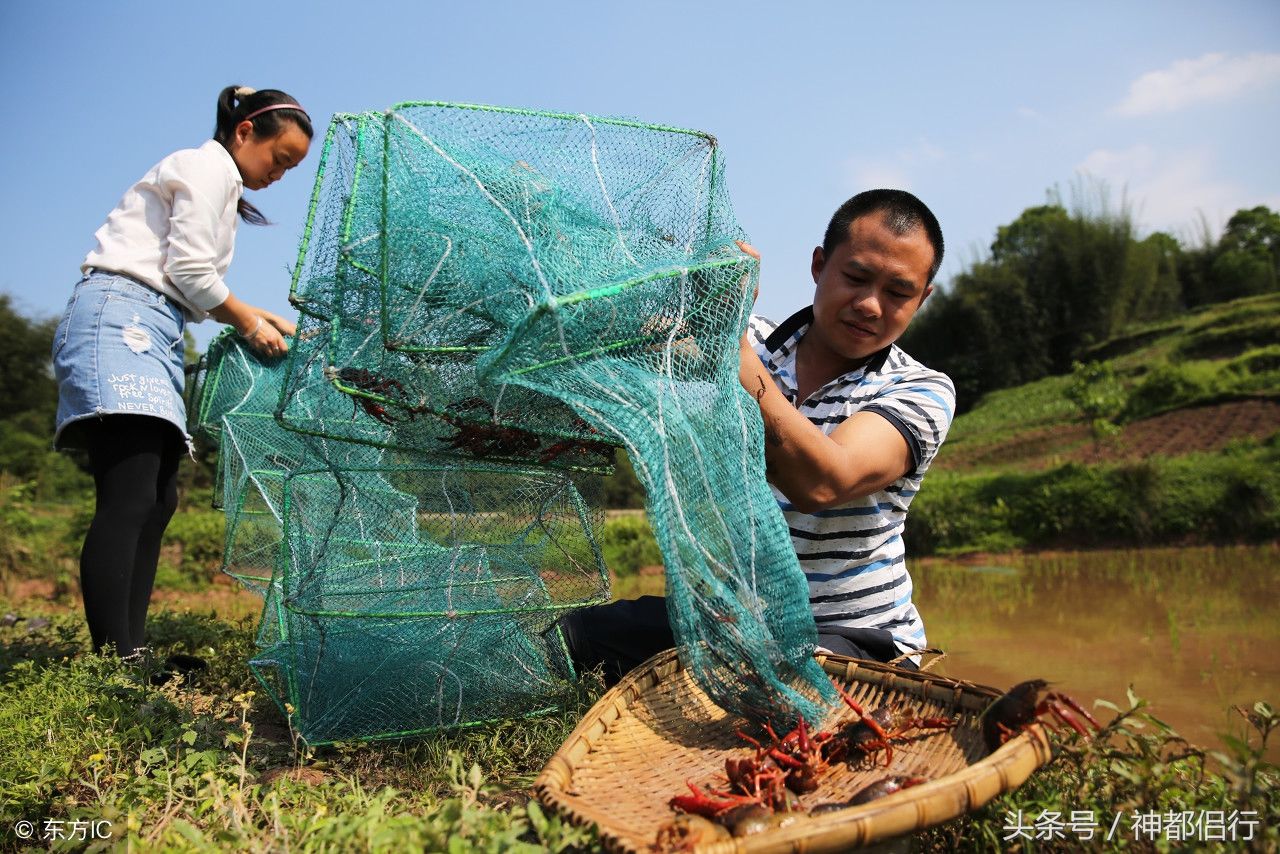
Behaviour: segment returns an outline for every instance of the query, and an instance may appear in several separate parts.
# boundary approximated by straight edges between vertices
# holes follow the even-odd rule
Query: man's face
[[[854,220],[849,227],[849,236],[826,258],[821,247],[815,249],[811,268],[816,287],[814,302],[814,320],[810,333],[816,333],[816,343],[833,358],[851,362],[860,361],[895,341],[903,332],[932,289],[926,280],[935,254],[924,229],[920,227],[900,236],[885,226],[883,212],[874,212]]]

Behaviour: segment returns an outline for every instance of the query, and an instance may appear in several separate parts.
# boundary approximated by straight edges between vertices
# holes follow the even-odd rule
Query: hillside
[[[988,394],[970,411],[958,417],[913,509],[909,537],[919,550],[949,552],[999,548],[1260,539],[1280,532],[1280,293],[1207,306],[1172,320],[1130,329],[1091,348],[1075,372]]]
[[[1069,396],[1073,376],[1057,376],[988,394],[970,411],[957,418],[933,470],[964,471],[1041,468],[1063,461],[1099,462],[1220,450],[1234,440],[1249,438],[1264,441],[1280,430],[1280,293],[1209,306],[1157,325],[1135,328],[1088,351],[1089,360],[1109,366],[1122,399],[1116,420],[1120,432],[1098,443],[1087,418]]]

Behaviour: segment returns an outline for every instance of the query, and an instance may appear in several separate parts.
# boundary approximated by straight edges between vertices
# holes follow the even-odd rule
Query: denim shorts
[[[184,401],[184,332],[186,320],[180,307],[161,293],[126,276],[103,271],[92,271],[77,283],[55,333],[52,354],[59,395],[54,443],[58,449],[80,444],[78,430],[65,431],[68,426],[84,420],[116,414],[142,415],[160,418],[173,424],[188,443]]]

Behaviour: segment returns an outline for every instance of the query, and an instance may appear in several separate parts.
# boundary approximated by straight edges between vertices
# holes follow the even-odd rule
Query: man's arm
[[[896,427],[886,418],[874,413],[856,412],[827,436],[787,401],[744,335],[740,347],[740,382],[758,401],[764,422],[766,459],[769,479],[800,512],[811,512],[832,507],[881,490],[915,467],[910,447]]]

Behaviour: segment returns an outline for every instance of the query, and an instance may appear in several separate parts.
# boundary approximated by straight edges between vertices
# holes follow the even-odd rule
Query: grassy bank
[[[1156,457],[1127,463],[1088,465],[1071,462],[1040,471],[974,472],[934,471],[912,507],[906,534],[909,551],[919,555],[1050,547],[1073,548],[1161,543],[1212,543],[1265,540],[1280,535],[1280,443],[1274,438],[1265,443],[1244,440],[1216,453],[1202,453],[1170,458]]]
[[[403,742],[340,745],[313,750],[293,739],[287,723],[256,687],[245,665],[252,646],[250,621],[227,622],[213,615],[167,611],[157,616],[153,633],[159,652],[197,652],[213,665],[188,685],[150,686],[139,673],[88,653],[79,615],[67,608],[46,608],[50,624],[29,630],[32,603],[8,601],[0,606],[28,618],[0,631],[0,816],[3,827],[29,822],[109,821],[110,845],[125,843],[144,850],[261,850],[334,851],[412,848],[433,851],[591,851],[599,848],[591,832],[566,825],[531,801],[531,781],[603,688],[590,678],[557,714]],[[1251,735],[1212,757],[1186,743],[1133,699],[1125,709],[1096,708],[1107,732],[1098,741],[1063,743],[1056,761],[1020,789],[977,812],[917,837],[922,850],[1008,850],[1009,824],[1020,811],[1028,825],[1046,813],[1092,812],[1103,834],[1117,815],[1120,838],[1100,847],[1143,851],[1166,847],[1133,835],[1130,817],[1152,812],[1235,813],[1237,834],[1249,830],[1273,847],[1280,838],[1280,802],[1275,793],[1277,768],[1262,760],[1262,744],[1277,721],[1266,706],[1242,710],[1252,717]],[[1069,834],[1061,839],[1019,843],[1024,850],[1075,850],[1082,844]],[[78,851],[84,841],[51,847]],[[22,847],[11,833],[2,847]]]

